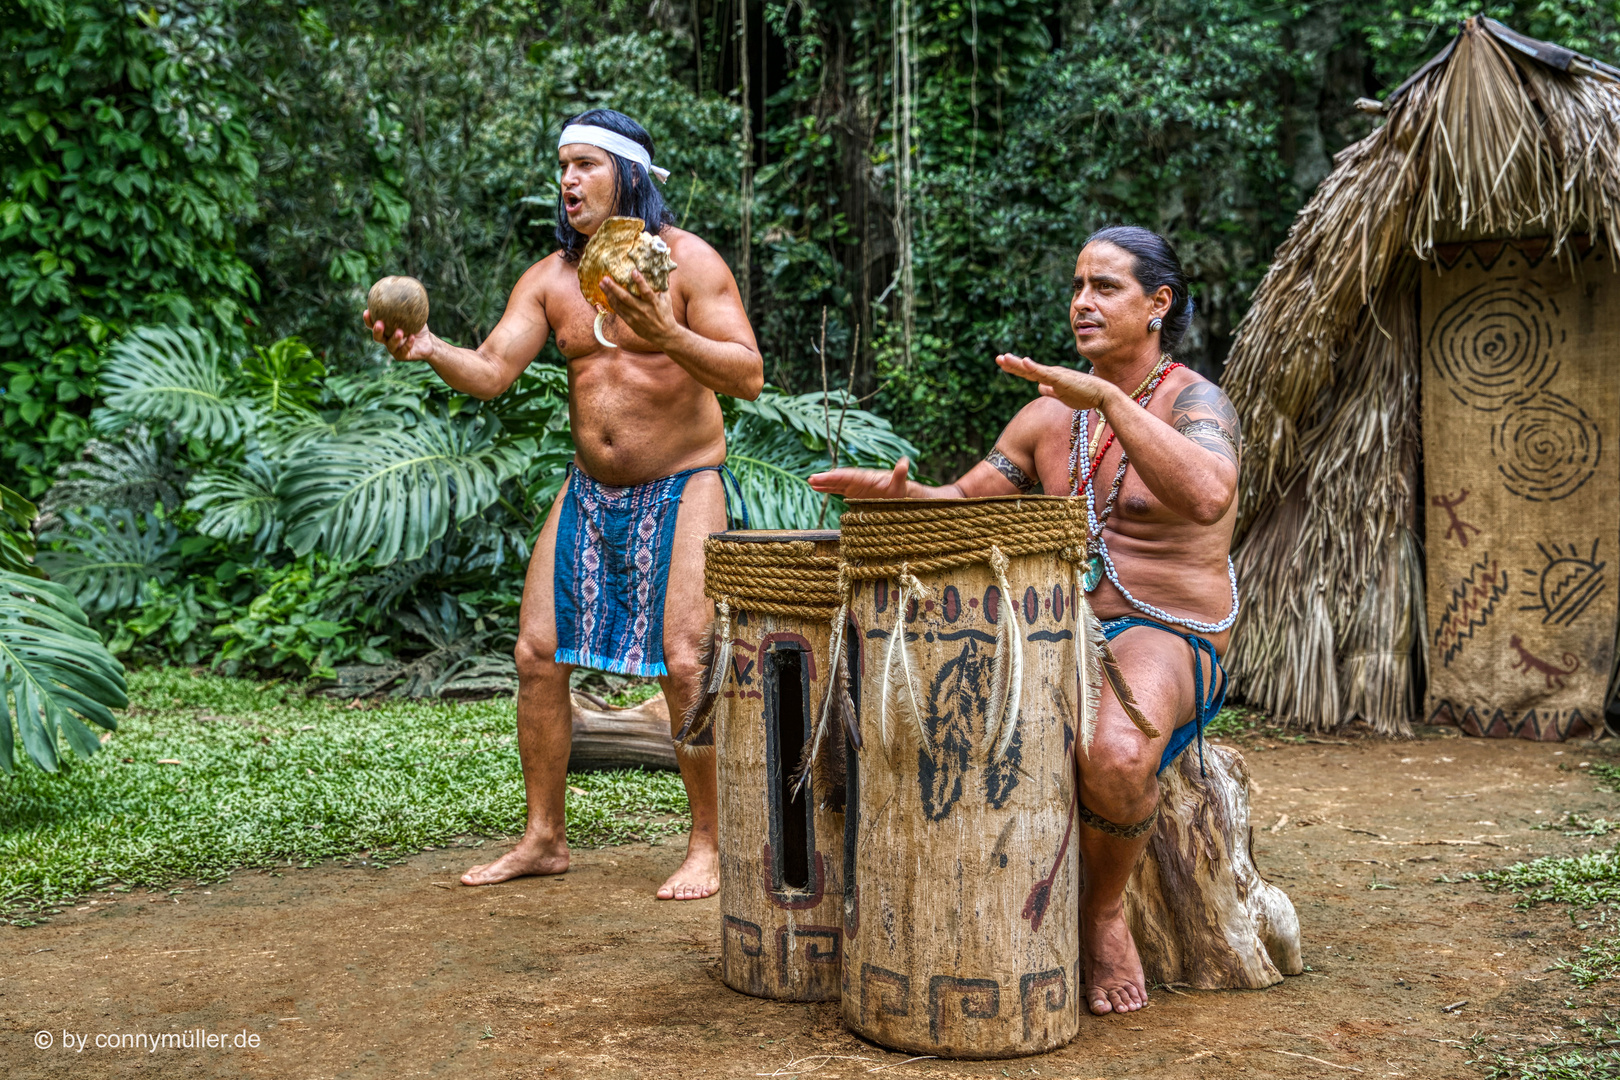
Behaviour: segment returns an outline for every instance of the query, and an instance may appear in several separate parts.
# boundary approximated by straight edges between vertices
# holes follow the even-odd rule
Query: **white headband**
[[[559,140],[559,148],[569,144],[582,143],[600,148],[640,165],[660,181],[667,181],[670,174],[668,170],[653,165],[650,154],[645,147],[625,136],[600,126],[577,124],[564,127]]]

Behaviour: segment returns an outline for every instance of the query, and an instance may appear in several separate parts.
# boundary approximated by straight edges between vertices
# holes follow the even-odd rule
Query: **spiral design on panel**
[[[1481,411],[1496,411],[1511,403],[1525,401],[1547,385],[1559,370],[1553,348],[1562,342],[1563,331],[1554,325],[1560,310],[1536,283],[1517,279],[1486,282],[1456,297],[1437,315],[1432,326],[1427,349],[1433,369],[1457,401]]]
[[[1532,501],[1555,501],[1573,494],[1595,474],[1602,455],[1601,430],[1578,405],[1559,395],[1542,389],[1529,401],[1510,406],[1501,423],[1492,430],[1492,455],[1505,485],[1511,493]]]

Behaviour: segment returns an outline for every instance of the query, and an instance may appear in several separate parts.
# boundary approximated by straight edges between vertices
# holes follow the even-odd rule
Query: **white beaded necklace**
[[[1084,481],[1088,529],[1096,555],[1100,557],[1104,573],[1125,600],[1133,607],[1154,619],[1205,634],[1222,633],[1234,624],[1239,608],[1239,598],[1234,565],[1230,555],[1227,560],[1232,605],[1229,614],[1218,622],[1212,623],[1174,616],[1153,605],[1140,601],[1132,595],[1119,579],[1109,551],[1102,526],[1095,512],[1094,475]],[[1084,410],[1079,410],[1079,445],[1087,445],[1089,422]],[[1093,592],[1101,580],[1088,572],[1085,591]],[[1122,446],[1121,454],[1123,467],[1124,450]]]

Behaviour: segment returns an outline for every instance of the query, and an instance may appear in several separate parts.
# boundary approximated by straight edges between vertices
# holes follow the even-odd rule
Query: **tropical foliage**
[[[189,328],[141,327],[110,349],[104,370],[105,402],[91,417],[102,437],[86,446],[85,459],[62,467],[36,561],[107,628],[115,652],[212,664],[228,672],[251,670],[338,679],[359,689],[437,694],[509,663],[526,557],[573,458],[563,371],[538,366],[491,404],[452,392],[425,366],[384,363],[334,375],[296,338],[235,356]],[[846,393],[788,396],[769,390],[756,401],[725,401],[731,457],[753,525],[783,529],[836,523],[841,504],[812,493],[804,478],[833,462],[886,467],[916,449],[880,418],[855,406]]]
[[[0,772],[13,773],[20,751],[42,769],[55,772],[67,751],[88,758],[101,744],[85,722],[113,731],[117,725],[112,710],[127,704],[123,667],[107,650],[68,588],[46,581],[31,560],[35,548],[29,530],[35,514],[34,506],[11,489],[0,487],[0,648]]]
[[[0,278],[8,302],[0,304],[0,456],[32,495],[45,488],[54,466],[71,457],[90,435],[86,422],[104,345],[111,336],[137,323],[171,319],[228,340],[239,340],[249,305],[259,298],[255,277],[235,249],[238,224],[251,213],[259,162],[248,129],[241,64],[230,24],[234,5],[174,0],[135,5],[116,0],[16,0],[0,6]]]

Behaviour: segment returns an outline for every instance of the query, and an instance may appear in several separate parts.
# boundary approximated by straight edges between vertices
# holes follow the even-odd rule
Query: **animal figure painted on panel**
[[[587,243],[578,263],[578,275],[582,294],[598,310],[593,328],[597,341],[608,348],[618,347],[603,335],[603,323],[610,310],[600,284],[602,277],[609,277],[627,289],[634,289],[634,272],[639,270],[650,286],[659,293],[668,291],[669,273],[678,267],[671,257],[668,244],[662,239],[644,231],[644,220],[632,217],[609,217]]]

